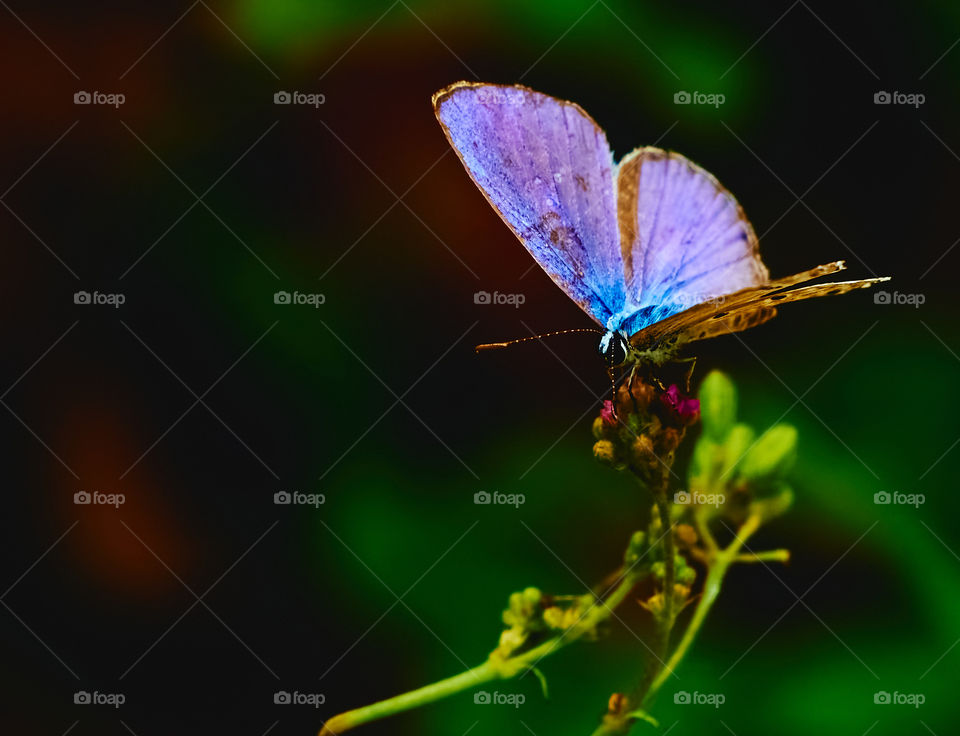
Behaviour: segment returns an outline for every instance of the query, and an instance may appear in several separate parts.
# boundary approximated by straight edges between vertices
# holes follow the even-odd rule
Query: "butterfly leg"
[[[666,392],[667,388],[660,379],[660,378],[652,374],[651,375],[651,380],[657,387],[661,392]]]
[[[631,367],[627,386],[629,395],[630,395],[633,405],[635,413],[639,414],[640,410],[633,390],[634,382],[638,369],[638,364],[634,363]]]
[[[684,377],[684,392],[689,393],[690,389],[690,383],[696,364],[697,358],[694,356],[689,358],[679,359],[675,362],[679,364],[689,365],[689,367],[686,371]]]

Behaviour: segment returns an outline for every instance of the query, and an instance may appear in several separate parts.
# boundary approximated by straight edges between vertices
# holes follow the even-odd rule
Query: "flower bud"
[[[645,412],[649,407],[655,396],[655,391],[654,387],[647,383],[639,381],[634,381],[631,393],[627,398],[628,401],[635,401],[638,409]]]
[[[701,418],[704,428],[704,434],[713,441],[719,443],[723,442],[732,428],[736,419],[737,398],[736,389],[732,381],[724,373],[715,370],[710,372],[702,382],[699,393]]]
[[[635,438],[631,444],[631,459],[634,464],[641,467],[649,464],[655,460],[655,456],[653,443],[649,436],[642,434]]]
[[[734,480],[733,469],[742,463],[748,451],[752,450],[755,434],[754,430],[746,424],[735,424],[730,430],[722,447],[723,462],[719,476],[728,482]]]
[[[700,401],[696,399],[690,399],[682,396],[677,385],[673,384],[660,395],[662,405],[668,409],[671,423],[679,420],[681,426],[686,426],[695,422],[700,417]]]
[[[577,607],[563,608],[556,606],[552,606],[544,610],[543,615],[543,620],[547,627],[554,629],[565,630],[575,625],[582,619],[582,615]]]
[[[677,581],[688,583],[692,583],[696,575],[695,570],[688,565],[686,560],[681,554],[675,554],[674,559],[674,576]],[[654,578],[659,581],[663,581],[666,576],[666,566],[664,561],[660,560],[651,565],[651,573]]]
[[[664,597],[662,593],[655,593],[645,601],[638,601],[640,605],[651,613],[655,619],[659,619],[663,613],[664,609]]]
[[[627,696],[622,693],[613,693],[608,700],[608,713],[615,716],[621,714],[627,710],[629,703]]]
[[[677,583],[687,586],[691,585],[696,579],[696,570],[688,565],[684,564],[682,567],[678,566],[676,570],[676,574],[675,576]]]
[[[598,461],[604,464],[613,465],[616,461],[616,453],[614,443],[608,440],[600,440],[593,445],[593,455]]]
[[[682,432],[675,428],[669,427],[664,429],[661,435],[659,444],[664,454],[669,453],[676,449],[679,445],[682,438]]]
[[[610,400],[605,400],[601,410],[600,417],[605,426],[612,427],[616,427],[618,423],[616,412],[613,402]]]
[[[532,586],[527,588],[522,592],[522,596],[525,602],[531,606],[536,606],[540,601],[542,597],[541,591],[537,588]]]
[[[550,629],[559,629],[563,628],[563,623],[564,613],[562,609],[556,606],[552,606],[544,610],[543,615],[544,622]]]
[[[625,565],[632,566],[647,552],[646,535],[643,531],[636,531],[632,535],[624,556]]]
[[[679,610],[685,604],[689,597],[691,589],[688,585],[678,583],[674,585],[674,600],[675,610]]]
[[[499,641],[499,646],[502,652],[511,652],[517,649],[525,642],[527,635],[523,630],[514,628],[504,630],[501,634]]]
[[[538,608],[542,597],[541,591],[534,587],[529,587],[521,592],[515,592],[510,595],[507,609],[503,611],[502,619],[504,624],[508,626],[524,628],[528,627]]]
[[[605,427],[605,423],[602,417],[599,416],[594,419],[592,426],[592,433],[595,440],[600,440],[605,438],[606,434]]]
[[[770,429],[767,433],[759,438],[740,463],[740,474],[749,482],[772,480],[782,476],[789,470],[796,458],[797,432],[791,425],[779,424]]]
[[[698,537],[696,532],[692,526],[688,524],[678,524],[675,528],[675,534],[676,538],[680,543],[690,547],[694,546],[696,544]]]
[[[721,456],[720,446],[702,434],[695,444],[690,463],[688,477],[691,488],[707,484],[715,475]]]

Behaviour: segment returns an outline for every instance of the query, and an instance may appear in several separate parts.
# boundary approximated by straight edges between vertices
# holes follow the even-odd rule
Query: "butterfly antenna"
[[[613,350],[610,350],[607,357],[608,361],[607,371],[611,384],[611,405],[615,418],[617,415],[616,409],[617,389],[616,380],[614,370],[614,357]]]
[[[552,332],[539,335],[531,336],[503,342],[483,344],[476,346],[475,350],[478,352],[504,348],[518,344],[550,337],[569,334],[580,333],[593,333],[602,335],[605,334],[602,330],[591,328],[578,328]]]

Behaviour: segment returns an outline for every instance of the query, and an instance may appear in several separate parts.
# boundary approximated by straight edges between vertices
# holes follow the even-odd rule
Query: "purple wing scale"
[[[620,236],[628,297],[637,307],[624,321],[623,330],[632,335],[650,325],[698,304],[746,288],[760,286],[768,281],[768,273],[759,256],[757,237],[736,200],[713,176],[681,155],[656,148],[639,148],[622,160],[618,168],[618,207]]]
[[[553,281],[600,325],[606,327],[612,316],[621,313],[626,299],[618,229],[613,157],[602,129],[578,106],[519,86],[503,86],[460,82],[438,92],[433,99],[435,112],[449,140],[470,175],[497,212]]]

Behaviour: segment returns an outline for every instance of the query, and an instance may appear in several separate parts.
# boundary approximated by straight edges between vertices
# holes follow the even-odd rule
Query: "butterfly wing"
[[[751,307],[743,307],[722,315],[718,315],[706,321],[698,323],[678,333],[677,338],[677,345],[743,331],[758,326],[768,321],[776,316],[778,310],[774,307],[759,308]]]
[[[433,107],[447,137],[473,180],[497,212],[553,281],[601,326],[622,310],[625,300],[622,259],[619,246],[613,158],[603,131],[578,105],[544,95],[524,87],[459,82],[434,94]]]
[[[774,293],[757,294],[745,304],[731,309],[720,305],[720,311],[678,332],[678,342],[682,344],[745,330],[767,321],[776,315],[776,307],[782,304],[817,297],[843,294],[855,290],[871,287],[877,283],[888,281],[890,277],[883,277],[857,280],[816,284]]]
[[[766,286],[742,290],[723,299],[686,310],[660,323],[651,326],[632,336],[630,342],[644,350],[657,346],[673,347],[695,341],[741,331],[763,323],[775,316],[777,307],[783,304],[823,296],[837,295],[864,288],[889,280],[889,277],[823,283],[792,288],[803,282],[843,268],[843,261],[825,265],[772,282]]]
[[[731,311],[760,297],[777,292],[798,284],[845,269],[845,261],[835,261],[786,277],[774,280],[760,286],[746,288],[719,298],[713,299],[682,311],[632,334],[630,340],[632,344],[643,348],[657,345],[669,336],[678,334],[689,327],[723,311]]]
[[[770,275],[759,257],[757,238],[742,209],[733,196],[711,174],[679,154],[652,147],[635,149],[619,163],[617,177],[618,219],[627,294],[637,309],[623,321],[621,328],[631,335],[652,324],[695,305],[739,290],[766,284]]]

